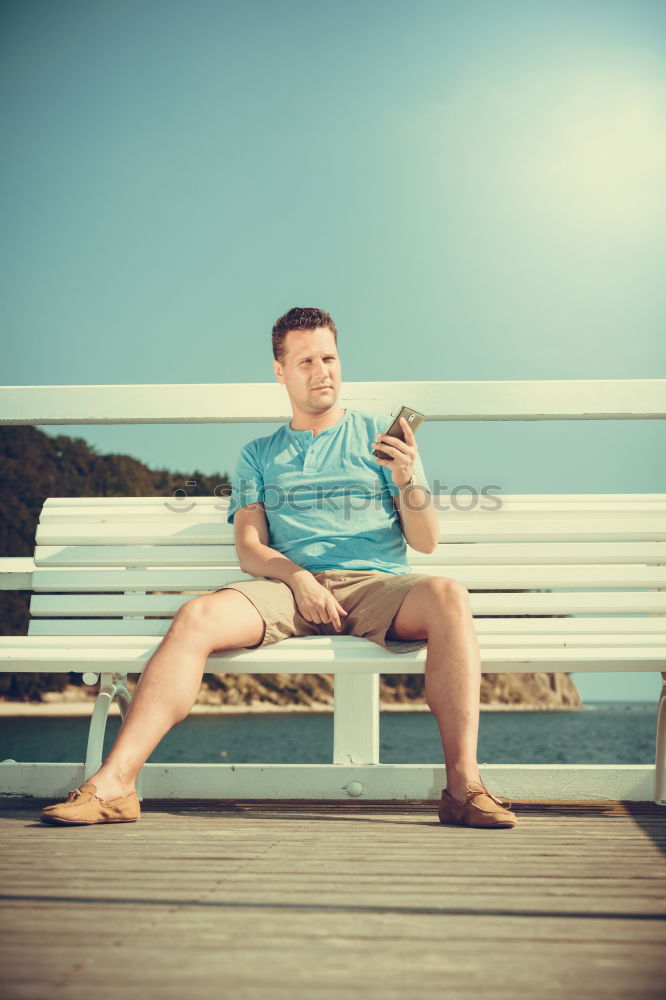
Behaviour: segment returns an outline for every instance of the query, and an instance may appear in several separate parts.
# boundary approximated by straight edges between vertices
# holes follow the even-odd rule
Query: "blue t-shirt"
[[[227,522],[232,524],[237,508],[259,501],[263,503],[269,528],[269,545],[303,568],[314,573],[330,570],[380,571],[395,574],[410,572],[406,559],[406,544],[399,518],[392,499],[399,491],[392,481],[391,470],[375,461],[371,448],[376,432],[385,433],[392,420],[391,415],[367,414],[347,409],[340,420],[314,437],[311,430],[293,430],[288,422],[271,435],[255,439],[243,447],[233,477]],[[416,480],[425,485],[427,481],[421,460],[418,454],[413,470]]]

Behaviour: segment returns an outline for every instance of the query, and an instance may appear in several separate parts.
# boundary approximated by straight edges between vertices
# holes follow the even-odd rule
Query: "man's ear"
[[[278,381],[282,384],[284,384],[284,377],[282,367],[278,361],[273,359],[274,372]]]

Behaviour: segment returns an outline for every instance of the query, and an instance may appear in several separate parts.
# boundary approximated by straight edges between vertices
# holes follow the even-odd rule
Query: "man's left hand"
[[[375,461],[382,465],[391,468],[394,485],[399,487],[407,484],[412,477],[414,464],[418,451],[413,431],[405,418],[401,416],[400,421],[405,437],[405,442],[396,437],[381,433],[377,434],[371,448],[377,447],[393,457],[393,461],[373,455]]]

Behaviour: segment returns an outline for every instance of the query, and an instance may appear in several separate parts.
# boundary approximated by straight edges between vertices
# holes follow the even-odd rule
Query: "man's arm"
[[[399,495],[394,496],[393,501],[398,514],[403,532],[408,545],[417,551],[431,554],[435,549],[439,540],[439,519],[429,490],[421,485],[416,483],[407,489],[400,488]]]
[[[297,574],[304,574],[308,572],[290,560],[277,550],[269,546],[269,531],[263,503],[258,502],[238,508],[234,518],[235,543],[241,570],[254,576],[280,579],[291,587]]]
[[[268,545],[270,539],[268,526],[263,503],[258,502],[238,508],[234,517],[235,543],[242,571],[257,577],[267,577],[281,580],[291,588],[298,610],[305,619],[319,623],[332,623],[338,632],[341,628],[340,616],[348,613],[328,590],[316,580],[313,574],[296,564],[281,553]]]
[[[376,463],[391,469],[391,473],[394,485],[398,487],[399,495],[393,497],[394,503],[406,541],[413,549],[426,553],[433,553],[439,541],[439,518],[432,502],[432,497],[426,485],[414,479],[414,466],[418,453],[414,434],[408,422],[401,417],[401,424],[405,437],[404,441],[394,436],[378,432],[373,447],[379,443],[383,452],[387,452],[390,456],[387,460],[374,455]]]

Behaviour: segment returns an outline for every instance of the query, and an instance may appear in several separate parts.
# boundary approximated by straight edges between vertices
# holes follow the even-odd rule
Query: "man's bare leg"
[[[425,675],[426,700],[438,723],[442,742],[446,767],[447,789],[452,796],[462,801],[466,799],[466,782],[480,779],[477,758],[480,699],[481,659],[467,589],[457,581],[442,577],[433,577],[416,583],[404,600],[387,634],[388,638],[405,640],[428,638]]]
[[[85,780],[95,783],[99,798],[108,799],[127,794],[134,789],[138,772],[162,738],[173,726],[187,717],[196,699],[201,684],[205,662],[211,651],[256,645],[263,639],[265,625],[254,605],[242,593],[230,589],[200,596],[185,603],[174,617],[169,629],[142,673],[120,730],[109,753],[98,771]]]

